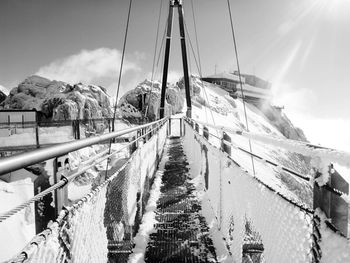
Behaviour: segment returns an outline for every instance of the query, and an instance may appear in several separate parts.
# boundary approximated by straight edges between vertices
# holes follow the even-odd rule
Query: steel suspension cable
[[[187,28],[186,22],[184,20],[185,28],[186,32],[188,36],[188,41],[190,46],[193,53],[194,58],[198,71],[199,76],[200,74],[200,78],[202,78],[202,74],[201,61],[200,61],[198,41],[197,34],[196,24],[194,12],[194,8],[193,1],[191,0],[192,16],[194,23],[195,36],[197,49],[198,62],[197,63],[195,52],[194,52],[190,37],[190,35]],[[202,87],[204,91],[206,97],[209,103],[208,97],[206,93],[205,88],[202,81],[201,80]],[[204,107],[206,119],[207,123],[208,122],[208,118],[207,109],[208,108]],[[188,54],[191,54],[189,51]],[[212,118],[213,120],[214,122],[214,118]],[[193,84],[192,85],[193,87]]]
[[[228,8],[229,12],[230,22],[234,47],[235,54],[237,67],[238,73],[239,78],[240,88],[242,99],[244,111],[246,125],[246,129],[249,133],[249,130],[247,114],[246,106],[245,102],[243,89],[242,82],[240,67],[239,61],[238,52],[235,34],[233,23],[231,7],[230,2],[230,0],[227,0]],[[254,160],[252,156],[251,155],[252,166],[253,172],[255,176],[255,171]],[[249,142],[249,146],[250,152],[254,152],[252,150],[252,146],[250,138],[248,141]]]
[[[127,41],[128,32],[129,28],[130,17],[132,4],[132,0],[130,0],[129,3],[128,13],[126,27],[124,37],[123,47],[119,73],[117,89],[115,99],[114,111],[113,116],[112,130],[114,133],[114,122],[116,114],[118,97],[119,97],[120,86],[123,69],[123,65],[124,61],[126,47]]]
[[[160,4],[158,18],[156,35],[155,44],[153,61],[152,66],[151,84],[151,87],[148,93],[148,97],[149,97],[148,103],[146,107],[145,113],[145,117],[147,117],[151,96],[153,89],[154,75],[157,51],[158,43],[159,31],[161,15],[162,8],[163,2],[164,1],[160,0]]]
[[[200,55],[200,53],[198,37],[196,21],[196,19],[194,7],[193,0],[191,0],[192,15],[194,24],[195,37],[196,43],[197,52],[199,67],[202,74],[201,62]]]
[[[190,37],[189,34],[186,22],[184,21],[185,28],[188,38],[187,36],[191,49],[191,50],[193,54],[195,63],[199,74],[202,87],[202,88],[204,92],[205,97],[209,105],[209,99],[206,90],[205,86],[202,80],[202,74],[201,69],[199,63],[199,61],[197,60],[195,51]],[[213,113],[210,107],[209,106],[209,111],[210,111],[213,123],[215,126],[215,120],[213,114]],[[205,106],[204,108],[206,116],[206,120],[208,121],[207,114],[207,110]]]
[[[119,72],[118,82],[114,105],[113,115],[112,124],[112,132],[116,131],[115,130],[115,121],[117,108],[117,104],[119,95],[121,80],[123,69],[124,60],[126,47],[127,41],[128,32],[129,28],[130,17],[132,5],[132,0],[130,0],[129,3],[127,20],[125,32],[124,37],[123,46],[122,55]],[[111,153],[112,141],[111,139],[109,142],[109,153]],[[106,169],[106,178],[107,176],[108,166],[109,162],[107,160]]]

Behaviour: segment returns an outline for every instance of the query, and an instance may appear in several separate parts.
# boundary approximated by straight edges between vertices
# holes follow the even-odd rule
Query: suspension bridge
[[[317,146],[307,143],[253,133],[249,131],[246,108],[243,100],[246,124],[245,129],[233,129],[199,121],[192,117],[190,82],[188,71],[185,34],[186,30],[181,1],[170,1],[167,28],[159,120],[116,131],[114,126],[116,107],[110,130],[104,134],[84,138],[76,137],[71,141],[29,151],[0,159],[0,176],[53,159],[52,175],[54,182],[45,189],[41,189],[34,197],[0,215],[0,224],[6,224],[34,205],[44,221],[36,226],[37,235],[8,262],[327,262],[350,262],[350,247],[347,230],[349,197],[346,189],[339,184],[339,175],[331,164],[336,163],[349,167],[350,154],[331,149]],[[179,116],[166,116],[164,108],[167,84],[167,79],[173,11],[178,8],[187,107],[186,114]],[[274,148],[280,148],[313,160],[312,174],[306,174],[297,169],[285,166],[253,151],[251,141]],[[261,178],[258,173],[263,166],[268,166],[307,186],[301,189],[312,196],[308,202]],[[103,167],[96,182],[89,193],[77,201],[69,203],[67,199],[67,188],[78,178],[96,166]],[[74,170],[62,169],[62,157],[95,144],[103,147],[92,157],[78,164]],[[118,96],[132,1],[130,2],[118,87]],[[238,70],[240,72],[230,5],[228,0]],[[238,142],[243,138],[249,142],[249,149],[243,148]],[[247,156],[252,168],[242,164],[242,155]],[[48,201],[54,211],[46,213],[44,200]],[[122,151],[129,153],[127,157],[117,158]],[[196,62],[200,73],[200,60],[198,55]],[[119,139],[126,136],[128,140],[121,143]]]

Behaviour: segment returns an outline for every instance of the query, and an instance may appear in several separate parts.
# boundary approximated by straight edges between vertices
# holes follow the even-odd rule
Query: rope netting
[[[203,205],[207,220],[217,227],[217,232],[213,231],[214,239],[214,244],[217,248],[224,243],[227,249],[221,251],[221,256],[226,262],[230,262],[230,256],[236,262],[321,262],[344,262],[350,257],[348,240],[326,227],[325,219],[319,220],[322,216],[311,209],[290,199],[276,190],[271,185],[267,185],[246,171],[222,150],[214,146],[187,123],[185,123],[184,147],[187,155],[193,157],[190,164],[193,176],[199,176],[197,180],[202,182],[203,188]],[[318,218],[318,223],[315,223],[315,218]],[[334,241],[339,245],[333,245]]]
[[[44,231],[33,239],[21,253],[9,262],[44,262],[107,262],[109,257],[122,254],[127,254],[131,252],[130,245],[135,235],[145,209],[145,205],[148,199],[149,191],[166,138],[167,126],[163,125],[158,132],[146,142],[140,142],[139,146],[128,160],[117,169],[112,166],[106,180],[74,205],[63,210],[57,220]]]

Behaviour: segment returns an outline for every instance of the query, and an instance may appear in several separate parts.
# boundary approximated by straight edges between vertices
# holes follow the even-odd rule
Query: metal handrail
[[[146,124],[131,128],[125,129],[121,131],[112,132],[107,134],[92,137],[69,142],[45,148],[39,149],[9,157],[5,157],[0,159],[0,176],[13,171],[56,157],[64,155],[70,152],[74,151],[96,144],[107,141],[138,130],[149,127],[155,124],[163,123],[169,119],[164,117],[163,119]]]
[[[227,127],[223,126],[219,126],[206,123],[188,118],[188,120],[205,126],[210,127],[216,130],[220,130],[231,133],[235,135],[239,135],[245,138],[284,149],[293,152],[308,156],[312,156],[324,158],[331,162],[337,163],[343,166],[350,167],[350,153],[330,148],[318,146],[307,142],[299,141],[290,139],[280,138],[265,135],[257,134],[250,132],[245,131],[238,129],[234,129]]]
[[[225,145],[230,146],[251,156],[258,159],[258,160],[263,161],[270,165],[275,167],[279,167],[284,171],[303,180],[309,182],[313,180],[307,175],[302,174],[296,171],[291,169],[265,158],[251,152],[234,144],[231,142],[226,141],[219,137],[209,132],[208,134],[217,139],[221,140]],[[346,197],[342,199],[344,199],[348,204],[347,194],[337,189],[333,188],[326,184],[322,186],[323,188],[332,193],[336,195],[342,197]],[[322,151],[323,150],[331,150],[335,152],[338,151],[333,149],[317,146],[311,144],[298,141],[294,141],[296,142],[303,145],[304,146],[309,147],[316,148]],[[218,127],[198,121],[196,121],[192,119],[186,118],[190,121],[203,125],[203,127],[207,125],[208,126],[217,129],[221,129],[222,131],[226,131],[230,132],[230,129],[226,129],[222,127]],[[236,133],[232,133],[235,134],[242,135],[240,130],[236,130]],[[294,140],[287,140],[289,141],[293,141]],[[283,146],[279,147],[283,148]],[[231,132],[234,131],[233,129]]]
[[[128,143],[128,144],[121,148],[105,156],[101,156],[109,151],[105,150],[95,156],[91,159],[83,163],[89,165],[84,167],[80,169],[76,172],[68,176],[64,177],[58,182],[47,189],[24,202],[10,210],[4,213],[0,214],[0,222],[2,222],[9,218],[34,202],[39,200],[43,197],[52,192],[64,186],[74,180],[78,176],[82,174],[88,170],[92,168],[97,164],[103,161],[120,152],[138,140],[142,139],[155,130],[159,128],[166,120],[165,118],[161,121],[156,122],[157,126],[151,129],[147,132],[139,137]],[[91,161],[95,161],[96,160],[98,161],[91,163]]]

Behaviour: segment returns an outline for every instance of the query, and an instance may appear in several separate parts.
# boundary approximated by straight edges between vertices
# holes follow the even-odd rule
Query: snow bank
[[[146,211],[142,218],[142,222],[140,226],[139,230],[134,240],[135,246],[132,253],[129,257],[128,262],[132,263],[137,262],[139,263],[144,262],[144,258],[147,245],[148,244],[149,236],[154,230],[154,226],[157,222],[155,218],[155,211],[157,207],[157,202],[161,194],[160,190],[162,183],[162,172],[157,172],[155,178],[150,194],[150,196],[146,207]]]
[[[15,215],[5,221],[0,223],[0,244],[1,250],[0,257],[0,261],[8,260],[27,244],[35,234],[34,215],[34,205],[32,204]],[[29,178],[10,183],[4,182],[0,180],[0,201],[1,199],[0,213],[6,212],[16,206],[33,197],[33,184]]]

